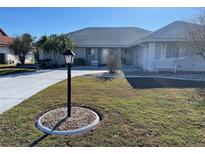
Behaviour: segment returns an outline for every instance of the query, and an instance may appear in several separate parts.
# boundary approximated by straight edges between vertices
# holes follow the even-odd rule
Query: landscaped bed
[[[20,66],[18,66],[14,64],[0,64],[0,75],[14,74],[17,73],[29,72],[33,72],[37,69],[35,67],[34,69],[34,65],[33,67],[28,67],[28,66],[33,64],[27,64]]]
[[[34,72],[35,70],[36,69],[28,68],[20,68],[12,67],[10,68],[0,68],[0,75],[4,75],[17,73],[30,72]]]
[[[3,68],[9,68],[16,67],[16,64],[0,64],[0,69]]]
[[[106,78],[102,79],[88,76],[76,77],[72,79],[72,101],[74,106],[81,106],[90,108],[98,113],[102,120],[95,130],[85,134],[71,136],[53,135],[46,135],[36,128],[35,122],[41,115],[50,110],[60,107],[66,106],[66,81],[61,82],[46,89],[20,104],[8,111],[0,115],[0,145],[3,146],[85,146],[205,146],[205,89],[201,88],[146,88],[142,89],[129,83],[125,78],[118,78],[110,79]]]
[[[72,130],[87,126],[87,125],[92,123],[95,119],[95,116],[90,112],[85,112],[86,109],[78,107],[73,107],[72,110],[72,117],[66,117],[67,109],[65,108],[60,108],[53,110],[48,113],[43,117],[42,116],[41,122],[43,125],[50,129],[58,130],[59,131]],[[60,121],[60,123],[56,128],[56,123],[57,125]]]
[[[91,131],[89,130],[94,130],[96,126],[99,122],[99,116],[93,111],[89,109],[81,107],[72,107],[71,110],[71,116],[68,116],[67,109],[67,107],[61,107],[63,108],[58,108],[50,111],[41,116],[37,122],[36,125],[38,129],[43,131],[45,133],[52,135],[75,135],[85,133]]]

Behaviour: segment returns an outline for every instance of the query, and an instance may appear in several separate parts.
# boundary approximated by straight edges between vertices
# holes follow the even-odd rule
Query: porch
[[[92,66],[106,66],[108,62],[109,56],[115,56],[120,62],[122,66],[127,65],[133,65],[133,53],[132,49],[126,48],[86,48],[86,61],[87,65]]]

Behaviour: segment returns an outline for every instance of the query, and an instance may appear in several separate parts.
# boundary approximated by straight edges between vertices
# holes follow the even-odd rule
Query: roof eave
[[[85,47],[90,48],[88,47],[99,48],[126,48],[130,46],[127,45],[74,45],[74,47]]]
[[[138,43],[142,43],[155,42],[163,42],[176,41],[184,42],[187,40],[184,38],[154,38],[152,39],[144,39],[137,42]]]
[[[4,30],[0,28],[0,33],[1,31],[4,36],[8,36],[4,31]]]

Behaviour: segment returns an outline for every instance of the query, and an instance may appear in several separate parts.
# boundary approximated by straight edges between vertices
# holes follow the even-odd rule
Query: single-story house
[[[9,64],[16,63],[14,64],[19,63],[19,61],[17,57],[12,53],[13,52],[9,50],[8,45],[12,43],[13,39],[13,38],[9,36],[0,28],[0,64],[4,64],[11,63]],[[30,51],[27,55],[26,59],[26,63],[30,63],[30,62],[34,61],[34,56],[32,51]]]
[[[121,63],[124,65],[131,65],[135,64],[133,56],[133,52],[131,47],[129,46],[133,43],[150,33],[150,31],[143,29],[135,27],[99,27],[95,28],[87,28],[77,31],[69,33],[74,43],[75,48],[76,58],[85,58],[88,65],[92,65],[92,61],[97,62],[97,65],[106,65],[108,57],[110,52],[117,54],[121,59]]]
[[[193,55],[187,54],[187,48],[185,45],[187,31],[193,24],[187,22],[181,21],[176,21],[157,30],[152,32],[148,30],[140,28],[134,27],[92,27],[79,30],[69,33],[69,34],[73,41],[76,55],[75,58],[80,58],[85,60],[87,65],[106,65],[109,54],[116,54],[120,59],[122,65],[133,65],[147,71],[159,71],[163,70],[168,71],[205,71],[205,59],[197,55]],[[40,57],[42,58],[46,56],[43,52]],[[59,62],[64,63],[63,56]]]

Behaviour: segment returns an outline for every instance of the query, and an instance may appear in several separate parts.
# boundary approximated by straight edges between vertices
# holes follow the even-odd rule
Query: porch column
[[[98,64],[96,65],[99,65],[99,52],[98,48],[95,48],[95,58],[94,59],[98,61]]]
[[[102,65],[101,64],[101,56],[102,52],[101,48],[97,48],[98,50],[98,66]]]
[[[121,60],[121,52],[122,52],[121,48],[118,48],[118,56],[120,57],[118,57],[120,61],[120,65],[122,61]]]

